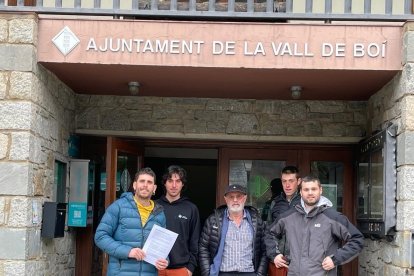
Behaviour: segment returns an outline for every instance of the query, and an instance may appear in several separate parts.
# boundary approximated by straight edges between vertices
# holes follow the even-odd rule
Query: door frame
[[[143,144],[140,139],[122,138],[111,136],[104,137],[96,136],[85,136],[87,135],[81,137],[81,158],[88,159],[92,159],[96,156],[105,156],[105,171],[107,176],[106,183],[105,200],[104,204],[106,209],[116,198],[116,181],[117,159],[118,153],[120,152],[132,154],[138,156],[138,168],[142,167]],[[78,228],[76,238],[76,260],[75,271],[76,275],[84,276],[91,275],[92,254],[94,230],[98,226],[92,223],[92,225],[88,224],[85,228]],[[108,256],[103,252],[102,265],[102,275],[106,275]],[[95,201],[95,194],[91,200]],[[94,201],[92,205],[95,207]]]
[[[237,159],[244,159],[267,160],[286,160],[287,164],[297,166],[298,154],[297,150],[287,149],[264,149],[250,148],[246,149],[234,148],[220,148],[219,151],[218,174],[218,178],[216,198],[216,204],[217,206],[225,204],[224,197],[224,193],[226,188],[229,184],[229,166],[230,160]]]
[[[93,261],[94,233],[94,228],[97,228],[94,224],[94,217],[92,224],[87,224],[86,228],[76,228],[76,245],[75,268],[75,275],[83,276],[87,276],[91,275],[92,265]],[[95,161],[99,158],[100,154],[105,154],[106,148],[106,137],[90,136],[83,136],[80,141],[80,158],[85,159],[89,159]],[[96,196],[94,191],[91,200],[94,201]],[[93,209],[95,207],[93,201],[92,205]]]
[[[116,200],[116,183],[117,163],[118,153],[120,152],[132,154],[137,156],[138,160],[137,169],[141,168],[143,164],[142,162],[144,150],[142,145],[141,141],[122,138],[112,137],[114,136],[107,136],[106,159],[106,173],[107,177],[106,181],[105,204],[105,210]],[[109,255],[103,252],[102,265],[102,275],[107,275],[107,267],[109,260]],[[132,175],[132,180],[134,177]]]
[[[334,152],[330,149],[320,150],[315,149],[311,150],[303,150],[300,155],[300,167],[305,169],[303,171],[304,175],[310,173],[310,168],[308,165],[312,160],[323,161],[330,161],[343,162],[344,166],[344,178],[343,201],[343,214],[347,216],[349,220],[355,224],[356,222],[356,185],[354,185],[355,181],[354,155],[355,153],[353,147],[347,150],[344,148],[337,148]]]
[[[112,203],[116,200],[116,183],[117,161],[118,153],[121,152],[137,155],[138,161],[138,168],[141,168],[143,163],[142,162],[144,152],[142,142],[135,140],[114,137],[112,136],[107,136],[106,157],[106,171],[107,177],[106,182],[105,205],[105,209]]]
[[[340,161],[344,163],[344,185],[351,189],[344,189],[343,213],[354,223],[356,222],[356,208],[355,199],[356,191],[354,166],[355,154],[355,145],[336,146],[324,145],[319,146],[315,145],[291,145],[271,145],[263,147],[263,144],[258,144],[261,145],[257,147],[251,146],[248,148],[238,148],[237,146],[227,147],[223,147],[219,149],[217,192],[216,198],[217,205],[224,204],[224,192],[229,180],[229,161],[234,159],[271,160],[285,160],[287,165],[293,165],[298,166],[301,177],[310,173],[310,165],[311,160],[326,161]],[[314,155],[317,159],[312,159]]]

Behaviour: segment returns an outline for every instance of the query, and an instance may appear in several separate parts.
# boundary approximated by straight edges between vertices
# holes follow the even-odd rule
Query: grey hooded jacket
[[[267,255],[272,261],[278,254],[282,254],[278,247],[278,240],[285,235],[290,251],[290,256],[285,256],[290,260],[288,276],[293,276],[330,276],[337,275],[337,266],[347,263],[357,256],[361,251],[363,247],[363,236],[359,230],[342,214],[336,211],[329,200],[322,196],[317,206],[307,214],[304,208],[304,203],[298,204],[293,208],[281,215],[280,219],[274,223],[267,229],[265,239]],[[322,262],[326,256],[330,256],[334,262],[335,268],[327,272],[322,267]],[[341,246],[343,240],[344,246]]]

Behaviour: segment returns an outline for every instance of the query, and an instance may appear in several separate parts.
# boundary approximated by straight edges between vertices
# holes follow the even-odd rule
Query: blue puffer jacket
[[[95,238],[95,242],[97,246],[107,253],[110,257],[107,271],[107,275],[131,275],[152,276],[157,275],[157,269],[152,265],[146,262],[128,258],[128,254],[132,248],[142,248],[153,226],[156,225],[166,228],[166,220],[162,206],[156,203],[152,212],[150,215],[146,224],[142,227],[141,219],[132,193],[123,193],[121,197],[108,207],[96,231]]]

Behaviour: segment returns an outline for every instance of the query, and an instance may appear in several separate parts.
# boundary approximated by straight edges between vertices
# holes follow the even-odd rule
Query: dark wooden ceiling
[[[372,70],[328,70],[274,69],[220,68],[141,66],[109,65],[92,64],[43,63],[44,66],[54,73],[75,92],[81,94],[112,95],[130,95],[128,88],[128,81],[138,81],[141,85],[139,95],[144,96],[175,97],[233,98],[240,99],[277,99],[286,100],[291,99],[290,86],[299,85],[303,87],[301,99],[306,100],[366,100],[385,85],[396,75],[398,71]]]

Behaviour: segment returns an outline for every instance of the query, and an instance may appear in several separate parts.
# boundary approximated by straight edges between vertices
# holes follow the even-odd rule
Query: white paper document
[[[167,259],[168,255],[172,248],[178,236],[178,234],[167,229],[161,227],[157,225],[154,225],[143,247],[143,252],[144,250],[146,256],[143,260],[155,266],[155,262],[159,259]]]

